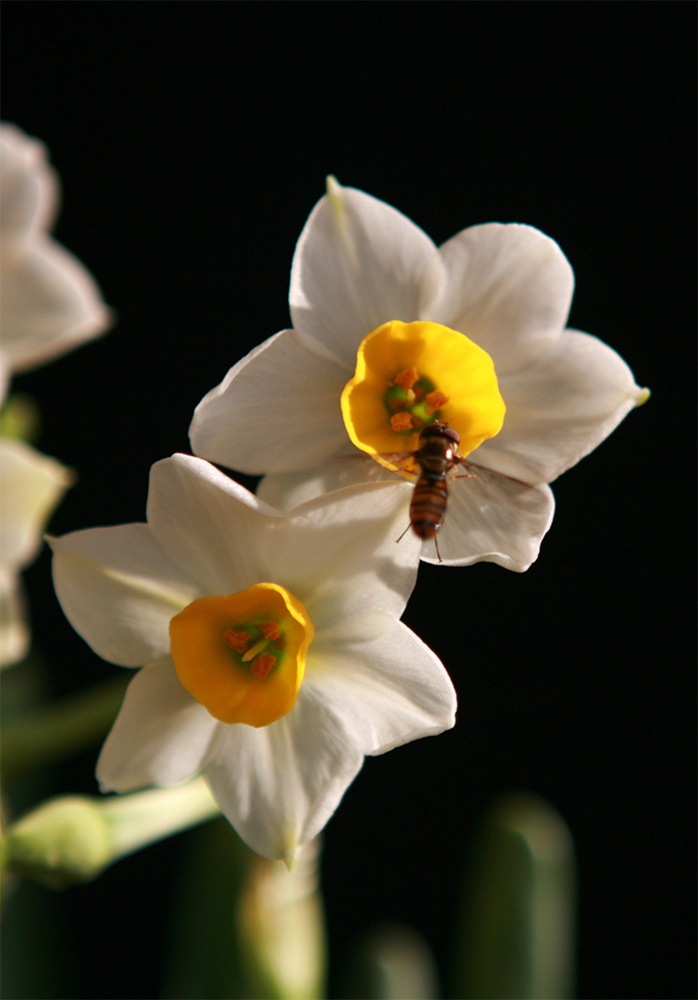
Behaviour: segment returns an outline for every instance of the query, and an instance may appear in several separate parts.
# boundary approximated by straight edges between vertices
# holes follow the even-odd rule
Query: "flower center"
[[[464,457],[501,430],[505,409],[491,357],[465,335],[440,324],[423,321],[404,323],[396,320],[384,324],[367,335],[359,346],[355,376],[345,386],[341,399],[342,412],[346,428],[353,443],[388,468],[403,472],[388,455],[398,450],[417,450],[420,429],[436,421],[448,423],[460,436],[459,454]]]
[[[170,648],[176,671],[183,686],[216,718],[228,724],[243,723],[257,727],[268,725],[286,715],[293,707],[304,676],[306,651],[314,636],[314,629],[303,604],[282,586],[262,582],[233,595],[202,598],[191,603],[170,621]]]
[[[419,373],[416,367],[412,366],[397,373],[393,381],[389,382],[384,397],[384,402],[391,427],[396,433],[411,434],[428,424],[440,419],[441,409],[448,401],[448,397],[434,386],[433,382],[426,376]]]

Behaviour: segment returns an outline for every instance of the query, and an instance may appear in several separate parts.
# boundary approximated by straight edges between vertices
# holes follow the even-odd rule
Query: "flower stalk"
[[[326,949],[323,908],[319,887],[319,844],[317,840],[308,844],[300,851],[295,865],[290,872],[282,862],[254,857],[239,907],[240,936],[251,983],[256,986],[256,996],[279,998],[283,1000],[319,1000],[324,996],[325,960]]]

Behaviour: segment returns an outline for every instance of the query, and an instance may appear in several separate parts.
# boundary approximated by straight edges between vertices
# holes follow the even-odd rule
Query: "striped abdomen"
[[[440,528],[444,520],[447,506],[448,490],[444,473],[435,473],[424,470],[416,482],[410,506],[410,519],[413,530],[418,537],[424,540],[432,538]]]

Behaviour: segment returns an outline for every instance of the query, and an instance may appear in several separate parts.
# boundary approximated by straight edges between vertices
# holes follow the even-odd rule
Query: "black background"
[[[356,935],[378,918],[400,918],[422,931],[445,966],[462,854],[477,816],[497,792],[519,787],[542,794],[563,814],[576,840],[580,874],[579,997],[694,997],[694,885],[693,423],[694,151],[694,5],[681,3],[494,4],[4,3],[4,118],[45,141],[63,181],[64,205],[55,235],[90,267],[119,320],[108,336],[14,382],[39,400],[45,421],[39,447],[78,470],[79,480],[51,521],[52,532],[142,519],[151,462],[188,447],[187,431],[194,405],[245,352],[288,324],[287,282],[295,242],[328,174],[394,204],[440,243],[467,225],[491,220],[533,223],[559,242],[575,270],[577,287],[569,325],[595,333],[619,351],[654,396],[591,456],[555,484],[558,512],[538,562],[523,576],[486,564],[463,570],[424,566],[404,619],[443,657],[460,695],[456,729],[368,762],[325,832],[324,875],[334,981]],[[45,901],[61,922],[78,971],[73,996],[155,997],[172,890],[186,835],[121,863],[96,883]],[[113,674],[72,632],[52,599],[45,554],[27,574],[37,644],[53,660],[52,693],[66,692]],[[53,792],[94,791],[94,752],[59,769]]]

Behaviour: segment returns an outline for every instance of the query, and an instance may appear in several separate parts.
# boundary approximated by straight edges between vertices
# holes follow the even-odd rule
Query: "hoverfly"
[[[411,453],[411,458],[419,468],[420,473],[415,484],[409,511],[411,527],[415,534],[424,541],[434,538],[436,544],[436,534],[443,524],[446,514],[448,498],[447,474],[464,461],[456,453],[461,438],[454,429],[440,422],[435,422],[422,428],[419,435],[419,448]]]
[[[541,507],[550,504],[547,496],[528,484],[470,462],[458,455],[459,434],[445,423],[436,421],[420,429],[419,446],[415,451],[385,454],[380,457],[399,465],[410,461],[417,477],[409,509],[410,525],[415,534],[423,541],[434,540],[437,556],[442,561],[438,546],[437,534],[444,524],[448,501],[448,477],[459,466],[465,470],[458,478],[467,478],[477,481],[481,501],[489,503],[510,503],[526,507]],[[492,487],[496,483],[501,498],[494,500]],[[405,472],[412,471],[405,465]]]

